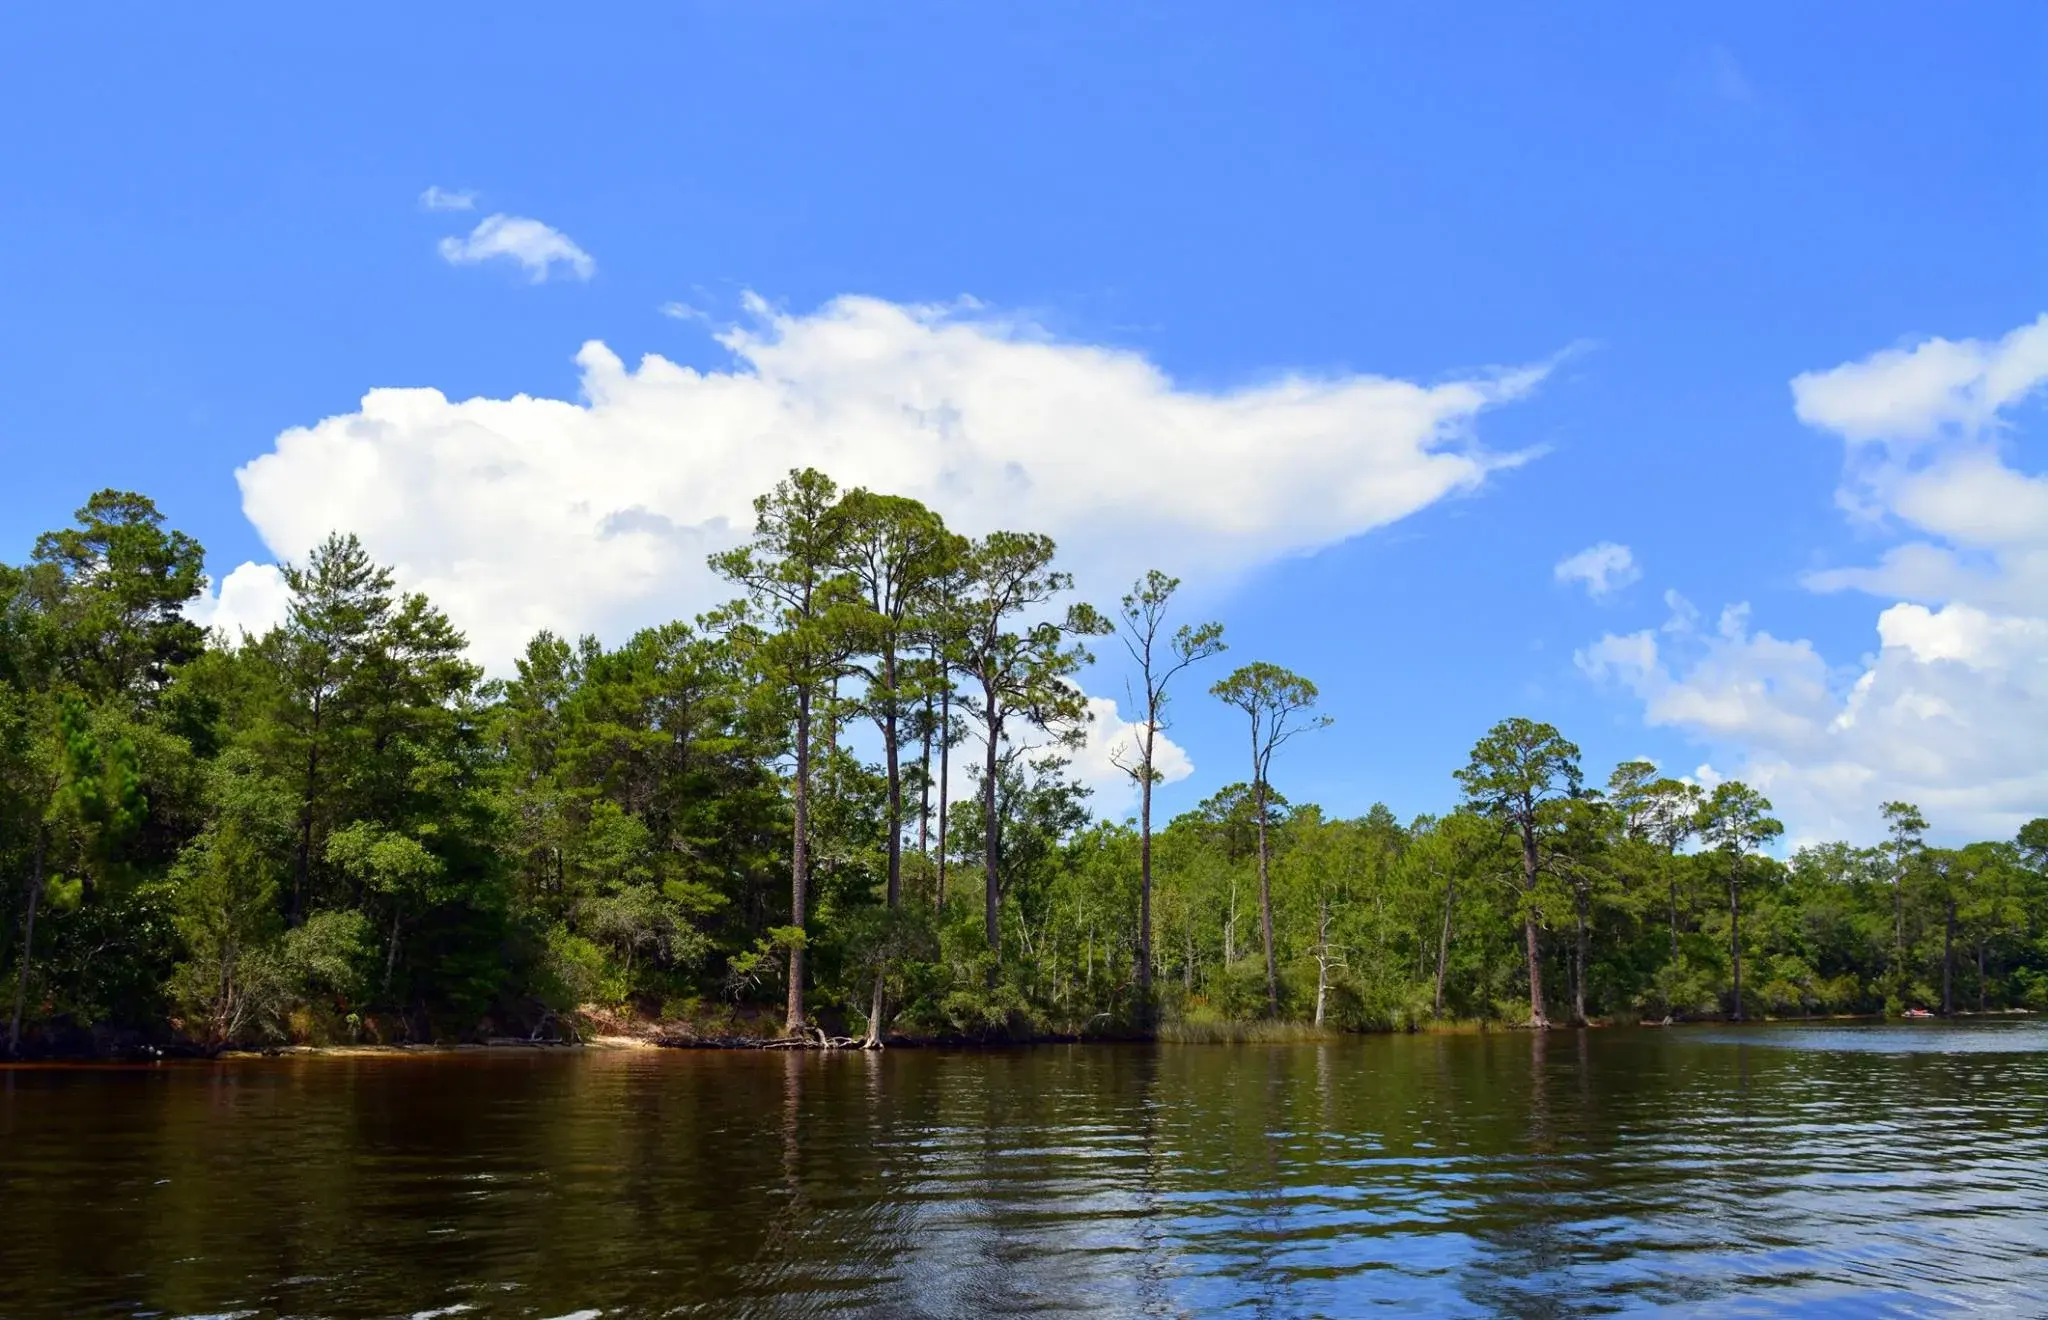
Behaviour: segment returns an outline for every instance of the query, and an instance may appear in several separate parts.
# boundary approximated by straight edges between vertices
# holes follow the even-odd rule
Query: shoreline
[[[105,1065],[301,1058],[389,1058],[553,1053],[568,1051],[606,1053],[652,1051],[854,1053],[872,1052],[860,1038],[700,1036],[685,1032],[634,1033],[610,1031],[572,1040],[535,1040],[507,1036],[485,1040],[408,1043],[287,1044],[208,1051],[185,1044],[147,1045],[101,1052],[61,1052],[0,1059],[0,1070],[42,1066]],[[1276,1031],[1262,1031],[1260,1023],[1205,1024],[1198,1031],[1183,1033],[1170,1028],[1158,1034],[1085,1036],[1056,1034],[1001,1038],[953,1037],[892,1037],[875,1050],[1003,1051],[1054,1045],[1161,1045],[1166,1046],[1323,1044],[1391,1035],[1509,1035],[1529,1033],[1527,1026],[1466,1020],[1379,1031],[1322,1030],[1287,1022]],[[2032,1009],[2016,1008],[1954,1014],[1946,1018],[1888,1018],[1881,1014],[1840,1014],[1763,1018],[1740,1023],[1721,1018],[1628,1022],[1592,1021],[1580,1026],[1551,1024],[1551,1034],[1576,1031],[1865,1023],[1869,1024],[1948,1023],[1982,1020],[2019,1020],[2039,1016]]]

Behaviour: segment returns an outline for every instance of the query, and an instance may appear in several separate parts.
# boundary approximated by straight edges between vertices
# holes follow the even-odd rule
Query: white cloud
[[[1911,444],[1933,440],[1945,433],[1975,434],[1990,425],[2001,411],[2029,395],[2048,378],[2048,314],[1991,344],[1975,340],[1954,341],[1934,337],[1910,349],[1891,349],[1824,371],[1802,373],[1792,381],[1795,411],[1801,421],[1858,443]]]
[[[243,563],[217,583],[208,582],[206,592],[187,604],[184,614],[203,627],[221,632],[234,645],[246,637],[259,637],[284,621],[290,595],[279,570],[274,564]]]
[[[426,591],[471,636],[481,658],[501,670],[537,628],[615,637],[654,620],[691,616],[730,594],[703,562],[751,526],[751,500],[796,466],[817,465],[840,480],[920,497],[971,535],[1006,526],[1052,533],[1085,594],[1105,600],[1149,566],[1208,582],[1385,525],[1480,483],[1516,458],[1481,449],[1471,431],[1479,412],[1532,390],[1544,371],[1528,368],[1428,385],[1368,375],[1299,376],[1217,393],[1180,387],[1137,353],[1052,339],[1035,327],[968,308],[916,307],[845,297],[807,315],[778,314],[754,302],[755,324],[722,334],[732,367],[703,372],[651,355],[632,368],[597,341],[579,352],[583,398],[449,399],[434,389],[372,389],[356,411],[282,433],[273,450],[238,470],[245,511],[276,556],[299,557],[332,529],[352,530],[407,588]]]
[[[1121,765],[1136,763],[1135,738],[1139,725],[1121,718],[1115,700],[1083,694],[1087,708],[1079,746],[1066,746],[1050,734],[1013,724],[1011,750],[1021,747],[1025,760],[1041,764],[1054,760],[1065,761],[1067,777],[1090,789],[1089,809],[1102,819],[1120,819],[1137,811],[1137,783]],[[985,746],[976,723],[969,719],[963,740],[954,747],[948,763],[948,801],[962,801],[978,791],[978,777],[985,758]],[[1164,783],[1176,783],[1192,775],[1195,766],[1187,753],[1162,730],[1155,744],[1155,761]],[[858,755],[879,757],[879,741],[869,748],[867,731],[861,728],[850,742]]]
[[[545,282],[557,266],[565,267],[576,279],[587,280],[596,272],[594,259],[564,233],[528,217],[493,214],[482,219],[467,237],[443,237],[438,250],[445,261],[457,265],[470,265],[496,259],[510,260],[524,267],[533,283]]]
[[[1604,637],[1577,656],[1587,673],[1621,681],[1642,697],[1648,722],[1689,730],[1726,757],[1718,771],[1751,780],[1773,796],[1796,835],[1874,836],[1880,801],[1913,800],[1948,835],[2002,836],[2048,810],[2048,602],[2048,479],[2011,466],[2004,451],[2013,409],[2048,379],[2048,316],[1991,343],[1936,339],[1795,379],[1793,387],[1797,415],[1847,442],[1843,506],[1908,535],[1873,564],[1821,570],[1804,578],[1815,591],[1858,590],[1884,600],[1873,622],[1879,649],[1854,665],[1832,668],[1809,640],[1784,641],[1749,627],[1746,607],[1727,612],[1714,635],[1702,634],[1688,605],[1673,595],[1673,618],[1661,631]]]
[[[1089,720],[1081,747],[1060,752],[1070,760],[1072,775],[1093,790],[1092,806],[1105,817],[1136,809],[1138,784],[1125,767],[1139,764],[1138,741],[1143,725],[1122,719],[1114,699],[1091,696],[1088,700]],[[1192,774],[1194,766],[1184,749],[1174,743],[1162,729],[1154,738],[1154,763],[1163,783],[1177,783]]]
[[[1819,570],[1806,575],[1805,584],[1818,591],[1852,590],[1928,603],[1960,601],[1997,611],[2048,617],[2048,476],[2020,471],[2008,461],[2012,411],[2048,382],[2048,315],[1993,342],[1932,340],[1911,349],[1890,351],[1793,381],[1795,407],[1803,421],[1839,433],[1849,444],[1841,501],[1848,509],[1905,532],[1908,539],[1885,552],[1876,564]]]
[[[1874,837],[1878,803],[1898,797],[1918,803],[1936,825],[1952,834],[2007,837],[2024,821],[2048,811],[2048,768],[2038,751],[2048,744],[2048,621],[1998,617],[1959,603],[1935,609],[1905,602],[1883,609],[1876,622],[1880,650],[1860,667],[1832,672],[1812,644],[1750,631],[1740,610],[1725,613],[1717,634],[1605,636],[1576,657],[1590,675],[1620,680],[1643,698],[1648,723],[1687,730],[1727,753],[1727,761],[1702,770],[1747,780],[1770,795],[1794,832],[1803,837]]]
[[[437,186],[430,186],[419,195],[418,204],[422,210],[438,212],[474,210],[477,195],[471,191],[445,190]]]
[[[1554,565],[1554,578],[1558,583],[1582,583],[1589,596],[1598,599],[1639,580],[1643,575],[1628,546],[1610,542],[1601,542],[1580,551]]]

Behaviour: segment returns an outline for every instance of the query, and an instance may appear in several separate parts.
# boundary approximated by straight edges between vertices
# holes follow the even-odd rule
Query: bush
[[[538,996],[547,1007],[560,1014],[586,1003],[615,1008],[626,1002],[628,987],[625,977],[614,968],[603,950],[592,941],[569,931],[565,926],[558,925],[550,929],[541,961]]]

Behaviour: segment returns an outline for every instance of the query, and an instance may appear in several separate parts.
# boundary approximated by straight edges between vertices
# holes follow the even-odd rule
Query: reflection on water
[[[316,1316],[973,1315],[1087,1311],[1097,1316],[1350,1315],[1379,1306],[1433,1314],[1561,1315],[1618,1309],[1924,1314],[1989,1308],[2048,1314],[2048,1029],[2009,1024],[1380,1037],[1327,1046],[1050,1048],[997,1054],[505,1054],[0,1071],[0,1315]]]

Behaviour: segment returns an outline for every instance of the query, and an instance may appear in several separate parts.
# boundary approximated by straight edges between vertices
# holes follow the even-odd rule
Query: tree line
[[[1176,580],[1154,571],[1106,611],[1076,601],[1049,537],[1012,531],[963,538],[924,505],[798,470],[758,500],[748,541],[710,561],[734,599],[697,619],[642,630],[616,646],[541,632],[504,679],[487,678],[446,616],[341,533],[285,569],[287,618],[260,638],[207,635],[185,612],[205,588],[202,549],[139,494],[103,490],[0,580],[0,966],[9,1053],[173,1039],[200,1045],[558,1034],[607,1015],[685,1022],[701,1034],[1012,1036],[1192,1032],[1272,1020],[1332,1029],[2048,1008],[2048,818],[2007,839],[1940,849],[1912,804],[1886,803],[1884,843],[1807,845],[1783,861],[1762,850],[1783,831],[1764,795],[1739,782],[1692,785],[1631,761],[1589,786],[1578,749],[1548,724],[1509,718],[1477,740],[1447,811],[1401,823],[1383,806],[1344,820],[1284,795],[1286,746],[1328,725],[1311,680],[1260,660],[1225,670],[1222,626],[1175,620]],[[1158,754],[1173,702],[1200,687],[1240,718],[1243,777],[1155,830]],[[1136,788],[1133,819],[1094,820],[1063,756],[1083,735],[1087,703],[1073,680],[1099,649],[1122,654],[1137,720],[1115,759]]]

